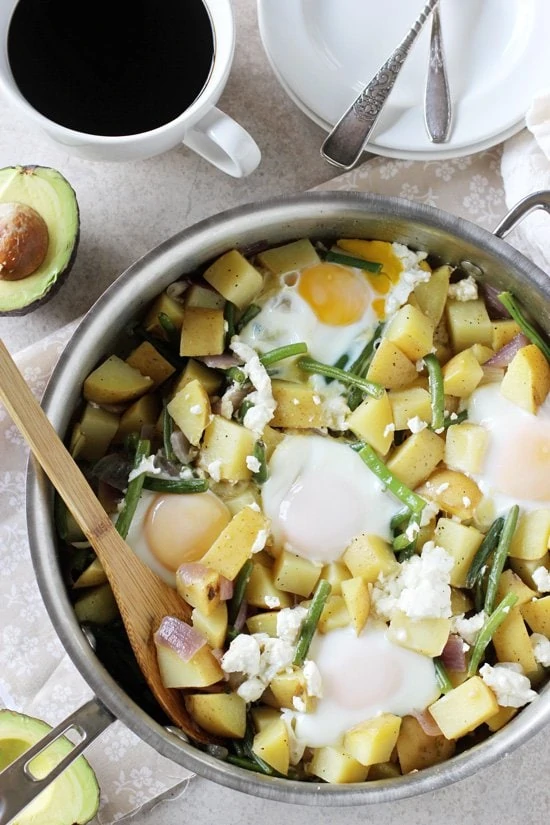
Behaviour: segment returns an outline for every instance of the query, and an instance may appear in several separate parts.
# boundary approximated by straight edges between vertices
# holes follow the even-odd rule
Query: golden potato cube
[[[122,442],[129,434],[136,433],[140,433],[143,427],[151,427],[155,426],[161,412],[161,403],[157,395],[153,393],[148,393],[131,404],[124,412],[120,418],[119,425],[114,440],[116,442]]]
[[[393,342],[383,337],[375,352],[367,373],[368,380],[377,382],[387,389],[392,390],[402,389],[409,386],[416,378],[418,374],[415,365]]]
[[[201,451],[201,464],[212,476],[217,474],[220,479],[233,482],[250,479],[251,472],[247,465],[246,460],[248,456],[253,454],[256,439],[252,432],[236,422],[228,420],[219,415],[214,415],[211,422],[205,429]],[[215,466],[209,470],[210,464]],[[215,468],[216,472],[211,471]]]
[[[211,415],[211,408],[209,396],[201,383],[195,379],[173,396],[167,407],[168,412],[192,446],[198,446]]]
[[[162,682],[165,687],[170,688],[207,687],[221,680],[224,675],[219,663],[208,644],[202,646],[189,661],[185,662],[174,650],[158,643],[156,646],[159,669]]]
[[[290,672],[280,673],[273,677],[269,685],[274,702],[280,708],[287,708],[307,712],[311,712],[315,709],[317,698],[309,696],[307,692],[307,685],[302,669],[295,669]]]
[[[500,387],[501,394],[508,400],[531,413],[535,414],[545,399],[550,389],[550,365],[541,351],[536,345],[531,344],[520,349],[509,364]]]
[[[246,589],[246,593],[245,597],[248,604],[255,607],[266,608],[279,608],[290,607],[293,603],[293,599],[292,595],[286,592],[279,590],[274,583],[271,569],[259,563],[254,563],[251,575]]]
[[[410,419],[417,417],[429,424],[431,420],[432,414],[432,407],[430,394],[424,387],[416,386],[401,390],[391,391],[388,395],[391,407],[395,429],[397,431],[408,429],[408,423]]]
[[[175,371],[174,366],[162,356],[154,346],[147,341],[143,341],[138,347],[134,349],[126,359],[126,363],[138,370],[144,375],[149,377],[154,381],[152,389],[155,389],[167,380]]]
[[[397,569],[399,564],[392,549],[388,543],[379,536],[363,533],[353,539],[341,558],[354,578],[360,576],[367,582],[375,582],[380,574],[387,575]]]
[[[80,595],[74,604],[74,611],[77,619],[81,624],[85,622],[90,622],[103,625],[108,624],[116,619],[119,615],[117,604],[109,583],[106,582],[90,588]]]
[[[495,732],[503,727],[517,714],[519,708],[509,707],[500,707],[498,712],[488,720],[486,724],[491,732]]]
[[[284,245],[268,249],[256,255],[256,261],[273,275],[279,275],[304,269],[319,264],[321,261],[314,247],[309,239],[301,239]]]
[[[431,351],[433,347],[434,325],[421,311],[409,304],[404,304],[388,321],[384,330],[384,338],[392,342],[412,361],[416,361]]]
[[[387,463],[388,469],[393,473],[405,484],[411,488],[415,488],[429,477],[435,468],[443,458],[445,443],[441,437],[428,429],[424,429],[419,432],[413,434],[394,451]]]
[[[350,430],[359,438],[367,442],[382,455],[386,455],[392,445],[394,429],[392,410],[387,393],[384,393],[380,399],[370,397],[365,399],[351,414],[347,423]]]
[[[389,761],[397,741],[401,724],[401,717],[389,713],[384,713],[360,724],[347,731],[344,736],[344,750],[361,764],[365,766],[370,766],[377,763]]]
[[[473,676],[437,700],[428,708],[431,714],[447,739],[457,739],[473,730],[485,722],[499,710],[495,695],[479,676]]]
[[[417,719],[412,716],[405,716],[402,721],[400,730],[396,745],[397,754],[402,773],[407,774],[443,762],[454,754],[456,746],[455,742],[446,738],[442,735],[432,736],[426,734]]]
[[[277,621],[279,610],[275,611],[261,612],[247,618],[246,623],[247,628],[250,634],[259,633],[265,633],[271,637],[277,637]]]
[[[165,331],[159,320],[159,315],[163,314],[167,316],[177,330],[180,331],[183,323],[184,311],[184,307],[182,303],[168,296],[166,292],[163,292],[154,300],[145,317],[144,324],[146,331],[161,339],[166,340],[167,336]]]
[[[450,277],[453,269],[450,265],[443,265],[433,270],[428,282],[417,284],[413,293],[417,301],[419,308],[423,313],[432,323],[436,327],[442,318],[445,307]]]
[[[80,420],[76,426],[79,434],[83,439],[79,453],[81,459],[92,461],[98,460],[105,455],[119,428],[119,415],[88,403]]]
[[[482,467],[488,440],[488,431],[482,426],[466,422],[458,424],[453,424],[448,427],[445,447],[444,462],[449,469],[455,470],[465,473],[479,473]]]
[[[516,607],[520,607],[525,604],[537,598],[537,592],[529,587],[512,569],[507,569],[502,572],[498,583],[495,600],[497,604],[502,600],[507,593],[511,592],[517,596]]]
[[[279,718],[268,724],[255,735],[253,741],[252,750],[255,754],[280,773],[286,775],[288,771],[290,759],[290,750],[288,732],[285,724],[283,720]]]
[[[504,319],[500,320],[492,321],[492,326],[493,332],[491,345],[494,351],[500,350],[504,346],[509,343],[512,339],[518,335],[521,331],[517,323],[511,319]]]
[[[340,562],[332,562],[323,566],[320,578],[328,581],[331,586],[331,594],[336,595],[342,595],[342,582],[351,578],[349,570],[345,564],[339,561]]]
[[[258,489],[252,485],[246,486],[237,493],[238,486],[228,482],[221,482],[220,485],[216,485],[215,491],[218,496],[223,499],[225,504],[232,516],[246,507],[252,507],[255,509],[260,503],[260,497]],[[230,484],[234,489],[234,495],[223,495],[220,491],[221,484]],[[238,484],[246,484],[246,482],[241,482]]]
[[[220,293],[209,287],[206,287],[200,284],[194,283],[186,291],[184,295],[184,305],[187,307],[196,307],[218,309],[223,309],[225,305],[225,299]]]
[[[484,364],[495,354],[493,349],[484,345],[480,344],[475,344],[469,348],[476,359],[480,365]]]
[[[447,642],[451,626],[451,620],[443,618],[412,619],[400,611],[395,611],[390,622],[387,633],[389,639],[401,646],[432,657],[439,656]]]
[[[128,364],[116,355],[111,355],[85,379],[83,386],[83,395],[86,400],[101,405],[111,405],[131,402],[148,392],[153,386],[153,381],[150,377],[142,375],[140,371]]]
[[[523,617],[533,632],[540,633],[550,638],[550,595],[543,596],[522,605],[520,611]]]
[[[363,765],[347,753],[334,747],[322,747],[313,750],[313,757],[309,765],[309,772],[329,783],[336,784],[344,784],[364,782],[367,777],[369,768]]]
[[[240,739],[244,737],[246,726],[246,702],[236,693],[203,693],[201,694],[189,694],[184,697],[185,705],[189,713],[201,728],[215,736],[236,738]]]
[[[276,586],[281,590],[307,597],[311,594],[321,574],[321,565],[284,550],[276,559],[273,566],[273,579]]]
[[[277,379],[273,379],[272,384],[272,393],[277,406],[273,417],[270,422],[271,427],[291,428],[296,429],[318,428],[325,425],[325,417],[320,396],[310,387],[304,384]]]
[[[468,301],[448,300],[446,306],[446,318],[449,335],[453,349],[457,353],[466,349],[476,343],[491,347],[493,334],[492,323],[486,309],[483,299],[477,299]]]
[[[393,779],[402,775],[399,765],[394,762],[384,762],[375,764],[369,767],[368,779],[369,781],[380,780]]]
[[[94,587],[107,582],[107,576],[101,563],[96,556],[78,577],[72,586],[74,590],[83,588]]]
[[[194,307],[186,307],[181,331],[180,350],[180,356],[201,356],[222,354],[225,348],[225,323],[223,310],[217,309]]]
[[[266,460],[269,461],[274,451],[278,445],[284,438],[284,434],[275,429],[269,425],[265,425],[263,430],[261,439],[264,443]]]
[[[539,509],[521,514],[511,543],[509,553],[509,557],[530,560],[539,559],[546,555],[550,539],[550,509]]]
[[[534,571],[539,567],[543,567],[550,571],[550,556],[547,552],[541,559],[528,560],[509,557],[510,568],[531,588],[538,590],[537,585],[533,578]]]
[[[485,536],[474,527],[461,524],[447,518],[439,518],[436,528],[434,538],[435,543],[445,549],[454,558],[454,564],[451,571],[450,584],[455,587],[466,587],[466,577],[474,557]]]
[[[442,369],[444,384],[444,391],[446,395],[456,396],[462,398],[469,396],[478,385],[483,377],[483,370],[479,362],[470,347],[458,353],[446,363]]]
[[[200,362],[190,358],[185,367],[173,385],[171,393],[172,397],[185,387],[190,382],[196,380],[200,382],[208,395],[213,395],[220,389],[223,379],[219,372],[206,366]]]
[[[247,506],[238,512],[220,534],[214,543],[202,558],[201,563],[215,570],[222,575],[231,580],[235,578],[245,562],[251,557],[256,550],[263,549],[269,528],[269,522],[263,514]],[[262,547],[257,547],[260,542]]]
[[[225,601],[221,601],[208,615],[203,613],[196,606],[192,611],[191,618],[193,627],[205,637],[209,645],[214,649],[223,648],[227,634],[228,620],[228,616],[227,605]]]
[[[262,730],[272,722],[280,719],[280,713],[278,709],[263,705],[251,706],[250,712],[256,733]]]
[[[505,619],[492,636],[492,642],[499,662],[513,662],[521,665],[526,676],[530,677],[538,672],[538,668],[529,639],[529,635],[522,612],[529,606],[524,604],[521,608],[516,606],[512,608]]]
[[[176,571],[176,587],[177,591],[183,600],[192,607],[197,609],[206,617],[211,616],[217,609],[220,604],[220,589],[221,583],[220,574],[217,570],[209,569],[203,575],[192,578],[184,574],[183,570]]]
[[[473,609],[474,605],[473,601],[468,592],[451,586],[451,607],[452,615],[455,616],[462,613],[466,613]]]
[[[233,249],[221,256],[208,267],[204,273],[203,277],[212,286],[227,300],[233,303],[241,310],[247,307],[263,288],[263,277],[238,250]]]
[[[419,494],[437,503],[440,508],[450,514],[456,516],[463,521],[473,518],[477,508],[482,499],[482,495],[476,483],[465,474],[452,470],[436,470],[429,478],[423,486],[417,490]]]
[[[328,598],[319,620],[317,629],[321,633],[327,633],[335,629],[348,626],[350,622],[350,616],[343,596],[333,595],[331,594]]]
[[[367,584],[361,576],[342,581],[341,586],[342,595],[344,599],[350,618],[351,624],[358,636],[366,624],[370,611],[370,594]]]

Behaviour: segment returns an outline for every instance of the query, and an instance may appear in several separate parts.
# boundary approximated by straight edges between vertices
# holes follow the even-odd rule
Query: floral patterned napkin
[[[91,691],[66,654],[49,620],[34,577],[29,552],[25,519],[25,476],[28,451],[22,437],[0,405],[0,704],[42,718],[54,726],[90,697]],[[417,162],[376,158],[317,188],[323,189],[365,191],[399,196],[438,207],[492,229],[504,214],[505,207],[500,168],[501,148],[447,161]],[[86,750],[86,755],[97,774],[101,789],[101,805],[97,820],[102,825],[114,822],[146,805],[150,805],[172,789],[181,789],[192,774],[158,754],[118,721]],[[76,321],[17,355],[16,361],[36,396],[40,398],[58,357],[76,326]]]

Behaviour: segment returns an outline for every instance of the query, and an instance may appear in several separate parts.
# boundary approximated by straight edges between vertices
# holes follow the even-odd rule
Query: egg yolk
[[[382,264],[381,274],[385,275],[391,284],[397,283],[403,268],[403,263],[393,250],[391,243],[383,241],[352,239],[341,239],[338,243],[338,247],[352,255],[362,258],[369,261]],[[379,282],[380,275],[371,275],[368,279],[379,292],[388,291],[389,285],[386,280],[387,287],[383,290],[375,285]]]
[[[225,504],[212,493],[208,492],[190,495],[162,494],[155,496],[148,509],[144,522],[144,531],[149,549],[159,563],[169,570],[175,572],[181,564],[200,560],[231,519],[231,514]]]
[[[337,326],[344,326],[356,322],[361,318],[368,307],[369,301],[369,292],[366,282],[357,277],[352,271],[337,264],[321,263],[302,271],[298,285],[298,291],[302,298],[309,304],[319,321],[328,325]]]

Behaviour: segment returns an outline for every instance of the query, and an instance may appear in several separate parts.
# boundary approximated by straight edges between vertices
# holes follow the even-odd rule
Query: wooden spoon
[[[3,342],[0,339],[0,397],[14,422],[29,444],[32,452],[91,544],[105,570],[136,658],[147,682],[160,705],[170,719],[194,740],[204,743],[214,740],[196,725],[186,710],[181,692],[165,688],[161,681],[153,635],[166,615],[174,616],[188,622],[190,615],[189,607],[170,586],[165,583],[140,560],[118,533],[88,483],[51,424],[23,378]]]

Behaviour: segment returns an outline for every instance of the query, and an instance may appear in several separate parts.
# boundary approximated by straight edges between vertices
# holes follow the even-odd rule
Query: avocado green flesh
[[[73,823],[86,823],[94,817],[99,807],[99,789],[94,772],[83,756],[79,757],[12,821],[12,825],[73,825]],[[9,710],[0,710],[0,770],[4,769],[15,759],[50,732],[51,727],[43,721]],[[74,746],[66,737],[61,737],[49,746],[45,751],[34,758],[28,767],[35,776],[42,777],[49,773]]]
[[[17,281],[0,280],[0,313],[18,312],[44,299],[57,283],[59,278],[69,270],[77,246],[79,233],[79,211],[75,193],[66,179],[56,170],[46,167],[32,166],[0,168],[0,202],[20,202],[32,207],[45,219],[49,234],[49,245],[45,259],[41,265],[32,275]]]

